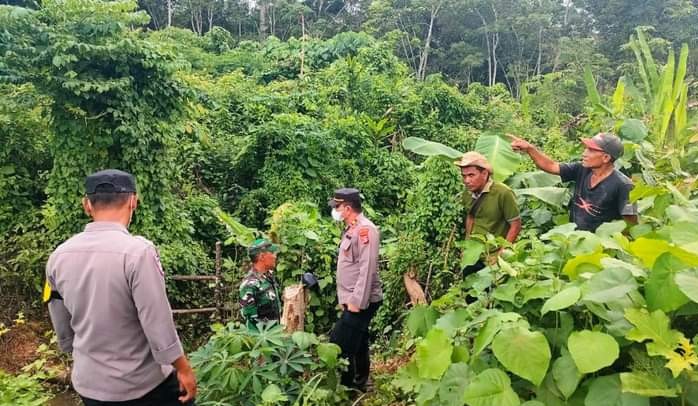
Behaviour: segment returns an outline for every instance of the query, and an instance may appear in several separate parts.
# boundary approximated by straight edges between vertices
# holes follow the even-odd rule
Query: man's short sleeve
[[[564,183],[565,182],[576,181],[580,174],[583,167],[581,163],[577,162],[573,163],[560,163],[560,171],[559,175]]]
[[[520,218],[520,212],[516,200],[516,198],[512,190],[508,188],[506,188],[501,195],[500,200],[500,208],[505,220],[509,223],[519,218]]]
[[[152,244],[148,244],[137,257],[130,271],[130,283],[133,300],[138,312],[139,321],[150,346],[152,355],[157,363],[164,365],[170,365],[184,353],[175,326],[171,309],[166,293],[164,276],[157,251]]]
[[[636,203],[631,203],[629,199],[629,195],[634,186],[629,183],[623,183],[618,190],[618,195],[617,199],[618,209],[619,213],[623,216],[633,216],[638,214],[638,208]]]

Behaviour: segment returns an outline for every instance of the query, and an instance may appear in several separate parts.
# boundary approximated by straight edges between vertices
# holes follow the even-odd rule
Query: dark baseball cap
[[[623,142],[615,135],[608,133],[599,133],[591,138],[582,139],[582,141],[588,148],[604,152],[610,155],[615,160],[622,156],[624,152]]]
[[[248,253],[250,257],[254,257],[259,254],[265,252],[270,252],[275,253],[279,252],[279,246],[273,243],[267,239],[261,238],[255,240],[248,248]]]
[[[339,204],[344,203],[351,203],[351,202],[360,204],[362,200],[361,199],[360,190],[353,188],[343,188],[335,190],[333,198],[328,201],[328,205],[332,208],[336,208]]]
[[[86,177],[85,184],[86,194],[93,194],[98,192],[115,193],[136,193],[136,184],[134,176],[129,173],[120,170],[112,169],[107,169],[91,174]]]

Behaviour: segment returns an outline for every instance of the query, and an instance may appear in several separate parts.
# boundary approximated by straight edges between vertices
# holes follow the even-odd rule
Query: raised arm
[[[512,140],[511,146],[514,151],[527,153],[532,159],[538,168],[548,173],[556,175],[560,175],[560,164],[549,157],[527,141],[511,134],[507,134]]]

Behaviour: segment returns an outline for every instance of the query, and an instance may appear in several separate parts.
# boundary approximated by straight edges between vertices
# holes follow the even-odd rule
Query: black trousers
[[[194,400],[184,404],[177,399],[180,395],[179,384],[176,373],[172,372],[162,383],[142,397],[135,400],[110,402],[108,401],[100,401],[82,397],[85,406],[195,406]]]
[[[477,272],[484,268],[485,268],[485,263],[480,259],[474,264],[464,267],[462,271],[464,280],[468,275],[469,275]]]
[[[336,322],[330,335],[330,341],[338,345],[342,351],[341,356],[345,358],[349,361],[348,369],[342,375],[341,383],[346,386],[360,389],[364,389],[369,377],[370,369],[369,338],[369,325],[371,320],[380,306],[381,302],[370,303],[368,308],[356,313],[344,310],[339,320]]]

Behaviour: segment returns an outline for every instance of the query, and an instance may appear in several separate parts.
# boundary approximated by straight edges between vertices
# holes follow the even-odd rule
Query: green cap
[[[248,253],[250,257],[254,257],[259,254],[263,252],[270,252],[275,253],[279,252],[279,246],[273,243],[267,239],[261,238],[255,240],[248,248]]]

